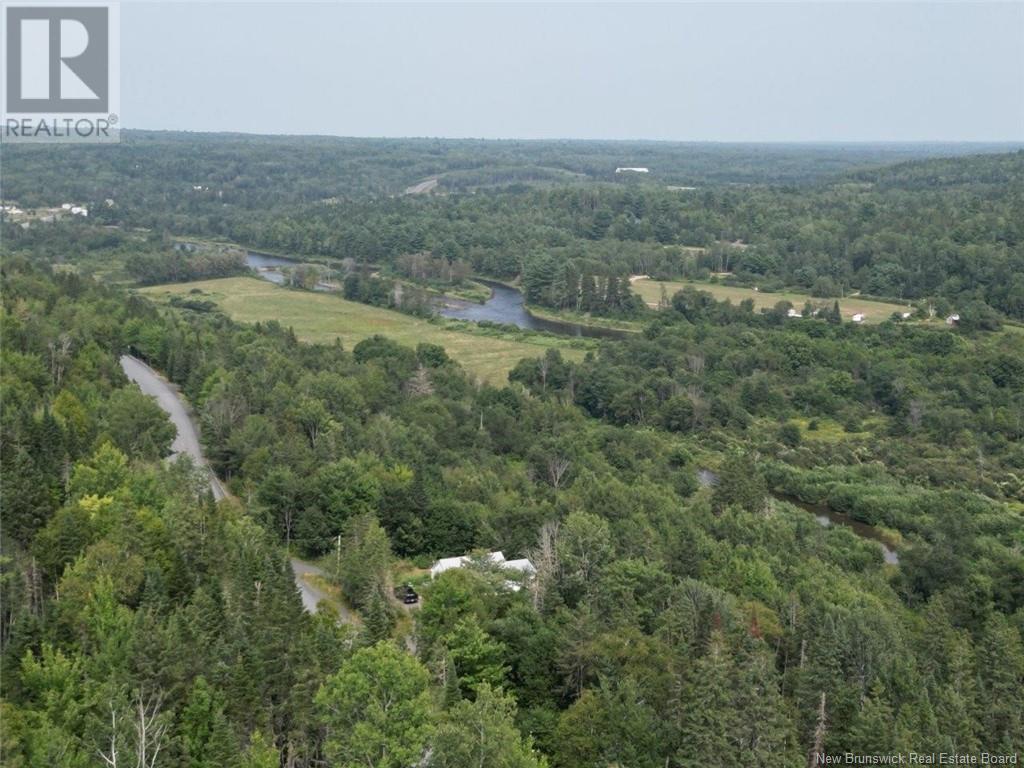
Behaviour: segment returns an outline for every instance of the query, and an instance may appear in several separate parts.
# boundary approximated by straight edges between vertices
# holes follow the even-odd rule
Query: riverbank
[[[557,310],[528,304],[524,307],[534,318],[579,325],[585,325],[595,328],[599,328],[627,333],[640,333],[643,329],[642,321],[598,317],[585,313],[575,312],[567,310]]]
[[[491,298],[482,305],[450,299],[436,308],[439,315],[450,319],[470,321],[480,324],[488,323],[503,326],[514,326],[528,331],[541,332],[560,337],[574,337],[579,340],[590,339],[624,338],[629,331],[589,323],[575,322],[559,317],[546,317],[527,308],[521,290],[504,283],[483,278],[475,278],[480,282],[488,286],[492,292]]]
[[[527,331],[538,331],[555,335],[582,338],[623,338],[626,334],[639,332],[643,327],[640,323],[609,318],[597,318],[585,313],[573,313],[526,305],[522,291],[513,284],[500,280],[479,276],[468,279],[465,287],[450,289],[428,283],[418,283],[395,276],[391,276],[397,283],[423,289],[430,295],[434,308],[439,316],[455,320],[466,320],[485,325],[514,326]],[[280,268],[302,263],[288,257],[247,250],[246,262],[261,278],[277,285],[286,285],[285,275]],[[337,287],[319,282],[314,290],[338,293]]]

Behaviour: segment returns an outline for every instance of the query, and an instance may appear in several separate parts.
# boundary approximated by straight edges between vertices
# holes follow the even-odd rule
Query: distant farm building
[[[619,167],[615,169],[615,173],[625,173],[629,172],[636,173],[649,173],[649,169],[645,167]]]
[[[956,325],[961,319],[959,313],[955,313],[950,315],[945,319],[945,323],[950,326]]]
[[[856,313],[852,315],[852,321],[855,323],[863,323],[867,316],[863,313]]]

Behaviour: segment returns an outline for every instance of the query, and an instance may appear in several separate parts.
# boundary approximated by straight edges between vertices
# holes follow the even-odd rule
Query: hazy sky
[[[227,3],[125,3],[121,4],[122,124],[128,127],[363,136],[662,139],[728,141],[1024,140],[1024,3],[891,3],[545,4],[399,5]]]

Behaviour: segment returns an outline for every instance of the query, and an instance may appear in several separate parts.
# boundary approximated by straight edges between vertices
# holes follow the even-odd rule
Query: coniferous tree
[[[735,691],[736,729],[739,760],[742,764],[766,768],[783,764],[796,764],[798,759],[788,714],[788,707],[779,690],[779,681],[772,654],[751,640],[737,670]]]
[[[734,672],[730,653],[721,631],[715,630],[712,634],[705,654],[694,663],[684,692],[685,700],[677,758],[682,768],[725,768],[734,764],[736,758],[734,748],[738,741],[736,736],[739,723],[732,696]]]

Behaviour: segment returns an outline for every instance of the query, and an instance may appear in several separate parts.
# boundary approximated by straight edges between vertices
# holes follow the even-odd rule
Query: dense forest
[[[91,222],[184,235],[225,238],[246,246],[306,257],[330,257],[399,268],[409,254],[420,253],[467,265],[473,272],[509,279],[569,262],[576,272],[601,278],[646,274],[664,278],[726,274],[734,283],[772,289],[788,286],[827,298],[851,293],[940,304],[946,311],[977,301],[1019,321],[1024,315],[1024,154],[1018,152],[955,158],[916,159],[884,166],[885,159],[914,157],[915,149],[709,148],[654,144],[595,144],[345,141],[218,138],[190,143],[178,135],[132,134],[117,153],[94,147],[45,154],[17,146],[5,156],[5,195],[26,207],[88,201]],[[436,194],[401,195],[402,185],[445,168],[494,167],[506,162],[546,162],[561,149],[562,163],[578,176],[555,183],[503,183],[466,195],[459,186]],[[662,169],[639,180],[614,173],[617,161],[649,152]],[[42,236],[8,224],[4,239],[13,244]],[[942,147],[921,147],[917,157]],[[607,313],[629,313],[612,304]]]
[[[458,170],[501,178],[523,147],[498,145],[493,163],[456,168],[481,148],[456,142],[436,158],[421,144],[137,135],[124,155],[96,150],[5,154],[5,193],[24,207],[61,204],[63,196],[92,203],[89,221],[4,222],[2,280],[0,642],[4,766],[286,766],[639,768],[800,767],[823,755],[926,752],[1014,754],[1024,744],[1024,332],[995,322],[853,324],[827,314],[794,322],[689,287],[656,312],[637,309],[627,275],[729,272],[737,282],[767,278],[831,295],[851,290],[982,307],[994,316],[1024,317],[1021,153],[908,162],[877,169],[887,149],[824,162],[823,149],[723,154],[675,160],[675,175],[707,186],[693,192],[604,178],[479,190],[387,197],[426,174]],[[436,344],[400,345],[382,334],[352,345],[303,343],[277,319],[240,325],[199,296],[163,306],[119,281],[188,280],[237,272],[237,253],[173,248],[174,236],[221,237],[249,245],[373,264],[425,280],[472,273],[519,278],[533,302],[563,307],[589,293],[593,312],[633,316],[643,331],[600,341],[570,360],[557,349],[516,364],[506,383],[481,385]],[[231,493],[215,503],[202,468],[167,457],[176,431],[159,407],[124,376],[118,358],[131,353],[167,375],[194,408],[208,462]],[[170,189],[175,157],[224,175],[240,198],[226,206]],[[321,564],[345,611],[304,612],[288,562],[292,555]],[[678,147],[578,147],[561,170],[595,174],[589,163],[676,158]],[[288,189],[238,191],[272,171],[255,160],[279,149]],[[342,150],[362,176],[344,190],[321,181]],[[531,558],[536,576],[514,580],[484,555]],[[424,569],[436,558],[471,553],[470,563],[431,579]],[[376,279],[358,271],[343,290],[375,304]],[[423,601],[411,610],[395,601],[393,588],[414,579]],[[559,144],[528,147],[533,163],[551,163]],[[826,508],[851,524],[823,526],[813,512]],[[751,174],[749,188],[719,181],[724,173]],[[264,193],[292,197],[263,211]],[[123,265],[111,281],[103,258]],[[160,170],[130,169],[148,157]]]

